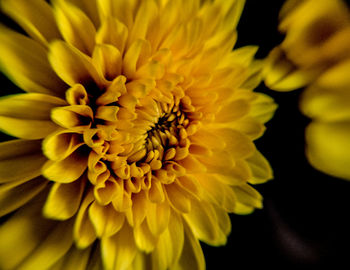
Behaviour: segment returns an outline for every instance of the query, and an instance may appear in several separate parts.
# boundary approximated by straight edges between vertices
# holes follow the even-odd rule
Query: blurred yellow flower
[[[273,89],[281,91],[288,91],[308,85],[301,98],[300,108],[304,114],[312,119],[312,123],[308,126],[306,132],[307,156],[311,164],[316,168],[330,175],[350,180],[350,50],[350,13],[345,3],[339,0],[306,0],[302,1],[290,0],[285,3],[280,14],[281,20],[279,28],[286,36],[283,42],[270,53],[264,73],[266,85]]]
[[[106,269],[111,270],[134,269],[205,269],[205,264],[199,240],[212,245],[224,245],[231,226],[228,213],[246,214],[262,206],[262,197],[250,184],[262,183],[273,177],[269,164],[252,142],[263,134],[265,122],[270,119],[276,107],[272,99],[252,91],[260,82],[262,63],[253,59],[257,48],[250,46],[232,51],[236,38],[236,26],[244,5],[244,0],[189,1],[185,0],[107,0],[95,1],[61,0],[51,1],[52,5],[40,0],[2,0],[1,9],[22,27],[29,36],[17,33],[3,26],[0,30],[0,66],[12,81],[28,93],[5,96],[0,101],[0,129],[18,139],[0,143],[0,216],[16,211],[0,228],[0,269]]]

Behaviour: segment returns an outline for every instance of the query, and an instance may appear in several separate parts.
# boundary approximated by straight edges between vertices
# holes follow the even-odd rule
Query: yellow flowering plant
[[[272,117],[276,106],[271,97],[252,91],[261,81],[262,62],[253,59],[258,47],[249,46],[233,50],[237,37],[236,27],[244,5],[244,0],[187,1],[183,0],[55,0],[50,3],[40,0],[1,0],[1,9],[23,29],[26,34],[16,32],[4,26],[0,26],[0,68],[18,86],[26,92],[2,97],[0,101],[0,130],[16,138],[0,144],[0,216],[12,213],[0,227],[0,269],[105,269],[109,270],[136,269],[205,269],[205,263],[199,240],[214,246],[225,244],[231,225],[228,213],[247,214],[262,206],[262,196],[250,185],[262,183],[272,178],[271,167],[252,142],[264,133],[264,123]]]
[[[270,53],[264,73],[266,85],[272,89],[282,91],[288,91],[307,86],[301,97],[300,107],[302,112],[312,119],[312,123],[307,127],[306,134],[307,147],[306,152],[308,159],[313,166],[321,171],[336,177],[350,180],[350,94],[349,90],[350,84],[349,76],[350,42],[350,14],[347,5],[342,0],[305,0],[301,1],[289,0],[284,5],[280,13],[280,31],[286,34],[284,41]]]

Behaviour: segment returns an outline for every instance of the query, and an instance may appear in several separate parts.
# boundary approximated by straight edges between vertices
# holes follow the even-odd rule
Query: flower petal
[[[77,248],[73,245],[67,253],[57,262],[49,269],[52,270],[63,270],[61,269],[70,270],[84,270],[88,269],[87,266],[90,258],[91,252],[91,247],[88,248],[83,250]]]
[[[102,238],[101,243],[101,249],[104,267],[109,270],[112,269],[128,269],[136,255],[137,249],[134,240],[133,232],[131,228],[125,222],[122,229],[112,237],[108,237]]]
[[[95,65],[96,68],[100,73],[103,76],[108,80],[112,80],[121,74],[122,62],[122,56],[119,50],[113,46],[105,44],[101,44],[96,46],[93,53],[93,57],[92,60]]]
[[[44,192],[41,196],[16,212],[13,216],[0,226],[0,269],[19,269],[18,267],[21,261],[22,261],[33,252],[38,245],[42,242],[56,223],[55,221],[45,219],[41,217],[41,204],[44,200]]]
[[[165,202],[161,203],[150,203],[148,207],[147,220],[148,226],[151,232],[155,235],[159,235],[168,227],[170,215],[170,208],[168,202]]]
[[[134,237],[136,245],[138,249],[148,253],[152,252],[154,249],[158,239],[158,237],[154,236],[151,232],[147,222],[145,221],[140,225],[134,228]]]
[[[267,95],[261,93],[257,93],[256,95],[256,99],[252,102],[251,107],[252,105],[251,114],[254,118],[262,123],[265,123],[271,119],[274,114],[276,109],[277,109],[277,105],[272,98]]]
[[[252,173],[252,177],[247,181],[252,184],[258,184],[263,183],[273,178],[273,174],[272,169],[270,165],[264,156],[263,156],[257,149],[253,155],[254,156],[248,157],[247,161]]]
[[[31,139],[37,139],[42,138],[57,129],[57,127],[50,119],[50,113],[52,108],[67,104],[64,100],[48,95],[36,93],[30,93],[28,94],[19,94],[7,96],[0,99],[0,128],[5,132],[20,138]]]
[[[46,218],[54,219],[59,220],[64,220],[68,219],[74,215],[78,210],[82,197],[86,182],[85,178],[68,184],[56,183],[52,186],[48,197],[46,201],[43,209],[43,213]]]
[[[63,183],[69,183],[74,181],[80,177],[84,172],[87,168],[87,164],[88,158],[86,154],[83,150],[78,149],[65,159],[57,161],[48,160],[44,165],[42,169],[42,174],[48,179],[56,182]]]
[[[82,135],[73,130],[61,129],[49,135],[43,140],[42,148],[43,154],[51,160],[63,160],[75,151],[84,144],[82,137]]]
[[[206,202],[202,201],[200,202],[196,200],[191,200],[191,210],[188,214],[184,214],[184,218],[187,222],[193,232],[194,236],[199,239],[211,245],[222,245],[226,243],[226,236],[221,230],[218,225],[217,220],[218,218],[214,209],[212,205]]]
[[[138,8],[137,13],[135,17],[134,23],[129,34],[129,41],[134,41],[138,39],[145,39],[148,29],[151,25],[151,24],[158,12],[157,6],[156,5],[154,1],[143,1],[139,4]]]
[[[81,127],[81,128],[90,126],[93,118],[93,112],[90,106],[86,105],[70,105],[72,106],[58,107],[53,109],[51,113],[51,117],[54,122],[63,127],[69,129],[77,127]]]
[[[303,87],[309,83],[319,72],[317,68],[314,70],[300,70],[288,59],[286,57],[280,48],[276,48],[271,51],[267,59],[263,73],[264,79],[265,84],[271,89],[284,92],[294,90]]]
[[[47,180],[41,177],[39,177],[23,183],[23,181],[13,182],[8,183],[0,186],[0,206],[1,204],[0,213],[0,217],[5,215],[19,208],[25,204],[29,201],[45,188],[48,182]]]
[[[36,93],[28,93],[24,94],[18,94],[5,96],[0,98],[0,116],[7,116],[15,118],[39,120],[50,120],[50,113],[53,108],[60,106],[67,105],[67,104],[64,100],[57,97],[52,96],[44,94]]]
[[[35,120],[21,119],[4,116],[0,116],[0,128],[3,132],[16,137],[31,140],[40,139],[45,137],[56,130],[58,126],[51,121],[43,120]]]
[[[53,14],[52,10],[50,6],[47,2],[38,0],[6,0],[1,2],[1,7],[4,12],[13,19],[34,39],[35,39],[45,45],[46,47],[51,40],[60,38],[60,34],[57,27]]]
[[[125,25],[116,19],[111,17],[107,17],[103,22],[97,33],[96,38],[97,43],[100,44],[108,44],[112,45],[117,49],[118,49],[121,54],[123,54],[128,36],[128,30]]]
[[[135,11],[135,8],[137,1],[131,0],[121,0],[117,1],[111,0],[102,0],[97,2],[99,14],[100,14],[101,21],[103,21],[107,18],[111,17],[117,19],[129,28],[130,28],[134,20],[133,15]]]
[[[46,269],[50,267],[56,263],[60,258],[64,256],[67,251],[69,250],[73,243],[72,231],[73,223],[73,219],[65,222],[60,222],[50,231],[48,235],[36,248],[20,265],[19,269],[39,269],[41,268]]]
[[[303,113],[308,116],[308,117],[326,122],[337,122],[345,120],[350,119],[350,94],[347,86],[341,88],[331,85],[328,87],[320,86],[316,83],[303,92],[302,98],[300,104],[300,108]],[[338,82],[339,81],[337,78],[333,78]]]
[[[183,249],[180,257],[172,269],[176,270],[185,269],[191,269],[204,270],[205,268],[205,260],[202,249],[197,238],[194,236],[191,230],[187,225],[184,226],[185,230],[185,235]]]
[[[56,21],[59,29],[62,35],[67,43],[74,46],[82,52],[88,55],[91,55],[95,44],[95,40],[96,30],[93,24],[83,11],[74,5],[66,1],[56,0],[54,3],[54,12]]]
[[[91,204],[89,208],[89,217],[95,229],[97,237],[109,237],[113,235],[119,231],[122,227],[124,223],[125,218],[124,214],[115,210],[111,204],[105,206],[99,205],[96,201]]]
[[[262,208],[262,197],[259,192],[257,192],[254,188],[247,184],[243,184],[245,185],[238,186],[234,186],[233,189],[237,197],[237,201],[235,207],[234,213],[239,214],[250,214],[256,208]]]
[[[227,150],[231,155],[234,159],[244,159],[252,155],[255,150],[255,147],[251,139],[249,138],[245,135],[233,129],[226,128],[223,128],[219,129],[215,129],[215,132],[214,130],[215,135],[220,137],[223,142],[224,140],[225,146],[225,150]]]
[[[169,200],[170,205],[175,209],[183,213],[187,213],[190,212],[191,208],[191,201],[188,193],[183,189],[175,182],[174,183],[167,185],[165,185],[165,189]]]
[[[350,125],[349,121],[329,123],[324,123],[315,121],[307,127],[306,133],[307,151],[306,150],[307,156],[310,162],[315,168],[333,176],[345,179],[350,179],[350,152],[347,150],[350,149]]]
[[[89,218],[88,209],[88,208],[94,200],[94,198],[92,190],[90,190],[85,197],[80,207],[75,221],[73,233],[74,239],[76,243],[77,247],[82,249],[87,247],[92,244],[95,240],[96,238],[96,234],[93,226]]]
[[[59,77],[69,85],[72,86],[77,83],[90,83],[91,79],[99,86],[103,88],[105,81],[100,77],[93,64],[91,58],[84,54],[76,48],[62,41],[55,41],[50,44],[49,51],[49,60],[52,67]]]
[[[4,183],[14,181],[24,181],[32,179],[40,175],[41,173],[41,169],[43,165],[47,159],[41,154],[41,146],[40,141],[12,140],[13,141],[4,142],[0,143],[0,183]]]
[[[66,88],[66,86],[57,76],[53,71],[47,59],[47,51],[41,44],[23,35],[17,33],[2,26],[0,26],[0,48],[1,54],[0,63],[2,71],[16,84],[25,91],[30,92],[36,92],[56,95],[61,96]]]

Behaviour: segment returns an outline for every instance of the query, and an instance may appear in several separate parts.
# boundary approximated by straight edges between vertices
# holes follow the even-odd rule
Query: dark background
[[[300,114],[298,107],[299,94],[302,90],[286,93],[273,92],[262,85],[256,90],[269,94],[280,105],[274,117],[267,125],[267,130],[264,136],[256,141],[257,146],[270,162],[274,170],[274,180],[256,187],[264,197],[264,209],[255,211],[252,215],[245,216],[231,215],[232,231],[226,246],[222,247],[212,247],[202,244],[204,251],[208,270],[217,269],[268,269],[273,266],[282,269],[350,269],[349,255],[350,257],[350,223],[348,216],[350,205],[350,182],[330,177],[317,171],[310,166],[305,158],[304,151],[304,129],[310,120]],[[280,43],[284,37],[277,32],[278,12],[284,0],[247,0],[246,5],[238,29],[238,43],[236,47],[247,45],[256,45],[260,47],[257,57],[262,58],[275,46]],[[12,93],[19,90],[0,73],[0,96],[10,89]],[[0,133],[0,139],[4,140],[10,138]]]

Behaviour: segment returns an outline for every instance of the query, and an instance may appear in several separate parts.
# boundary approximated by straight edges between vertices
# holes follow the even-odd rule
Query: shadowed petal
[[[0,143],[0,183],[4,183],[14,181],[24,181],[32,179],[40,175],[42,166],[48,160],[41,154],[41,145],[40,141],[13,140],[9,141]]]
[[[52,9],[48,3],[44,1],[38,0],[6,0],[1,2],[1,7],[4,12],[12,18],[32,37],[47,47],[48,43],[54,39],[58,39],[61,37],[56,25],[53,14]]]
[[[63,96],[66,86],[57,76],[52,69],[47,59],[47,51],[41,44],[23,35],[17,33],[2,26],[0,26],[0,49],[1,53],[0,62],[3,71],[14,83],[27,92],[36,92],[56,95]]]

